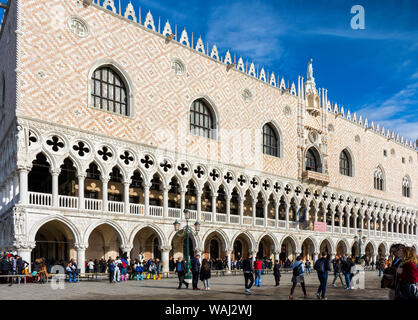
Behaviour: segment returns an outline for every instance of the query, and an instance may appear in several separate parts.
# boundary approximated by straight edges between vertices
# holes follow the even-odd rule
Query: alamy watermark
[[[351,14],[355,14],[355,15],[351,20],[351,28],[354,30],[359,30],[357,29],[364,30],[365,28],[365,11],[363,6],[359,5],[354,5],[351,9]]]

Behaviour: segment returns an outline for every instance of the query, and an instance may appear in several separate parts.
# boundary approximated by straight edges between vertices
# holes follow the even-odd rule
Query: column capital
[[[110,178],[108,177],[101,177],[100,179],[102,183],[108,183],[110,180]]]
[[[123,181],[123,184],[126,185],[130,186],[132,182],[132,180],[131,179],[127,179]]]
[[[88,246],[88,244],[82,243],[75,243],[74,246],[75,247],[77,251],[83,251],[87,250]]]
[[[160,250],[164,252],[171,251],[172,247],[170,246],[160,246]]]
[[[133,246],[127,245],[123,246],[120,246],[120,247],[124,253],[130,253],[130,252],[133,248]]]
[[[50,172],[52,176],[59,176],[60,172],[61,174],[61,169],[59,168],[52,168],[51,167]]]
[[[78,173],[77,176],[78,179],[86,179],[87,175],[87,173],[85,172],[80,172],[82,173]]]
[[[36,246],[36,242],[24,241],[17,241],[13,242],[13,248],[17,251],[32,251]]]
[[[214,198],[218,197],[218,193],[212,193],[212,198],[213,198],[216,197]]]

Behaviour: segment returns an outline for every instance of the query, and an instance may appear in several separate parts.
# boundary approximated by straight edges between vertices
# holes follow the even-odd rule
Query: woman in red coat
[[[399,277],[399,283],[396,292],[396,299],[408,299],[418,300],[418,291],[417,287],[418,279],[418,273],[417,264],[418,262],[415,248],[411,247],[407,247],[405,250],[405,255],[403,261],[402,266]]]

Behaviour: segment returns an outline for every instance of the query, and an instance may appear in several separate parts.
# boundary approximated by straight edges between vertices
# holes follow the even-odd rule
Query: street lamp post
[[[185,278],[186,282],[191,283],[192,279],[191,273],[190,272],[191,266],[189,248],[189,234],[193,234],[193,230],[189,227],[190,211],[186,209],[184,211],[184,217],[186,220],[186,226],[182,229],[180,229],[180,224],[177,220],[173,223],[176,234],[180,237],[184,237],[182,236],[186,235],[186,270],[187,268],[186,276]],[[195,225],[194,223],[195,229],[195,234],[197,235],[200,230],[200,226],[199,222],[196,221]]]
[[[359,251],[359,257],[358,261],[360,265],[361,263],[361,251],[362,239],[364,243],[366,239],[366,238],[364,235],[362,238],[362,230],[358,230],[358,236],[356,236],[354,237],[355,241],[358,241]]]

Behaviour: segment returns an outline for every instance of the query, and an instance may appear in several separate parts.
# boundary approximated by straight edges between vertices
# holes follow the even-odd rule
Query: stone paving
[[[190,289],[176,290],[178,283],[177,278],[170,278],[157,281],[152,280],[134,281],[112,284],[107,281],[82,281],[78,283],[65,283],[65,289],[52,290],[51,284],[33,284],[19,285],[15,284],[11,287],[3,284],[0,285],[0,300],[87,300],[91,299],[98,300],[283,300],[288,299],[291,285],[291,274],[283,274],[280,287],[275,287],[272,275],[262,275],[262,288],[252,287],[252,296],[245,296],[244,291],[244,276],[236,276],[212,277],[211,282],[211,291],[194,291]],[[338,287],[332,287],[333,273],[329,277],[327,289],[327,296],[329,300],[388,300],[388,289],[380,289],[380,281],[376,272],[366,272],[365,285],[366,290],[344,290],[340,282],[336,282]],[[317,300],[315,294],[319,283],[316,273],[305,276],[309,299]],[[299,284],[294,293],[295,300],[303,299],[303,294]],[[199,288],[203,287],[202,282],[199,281]]]

